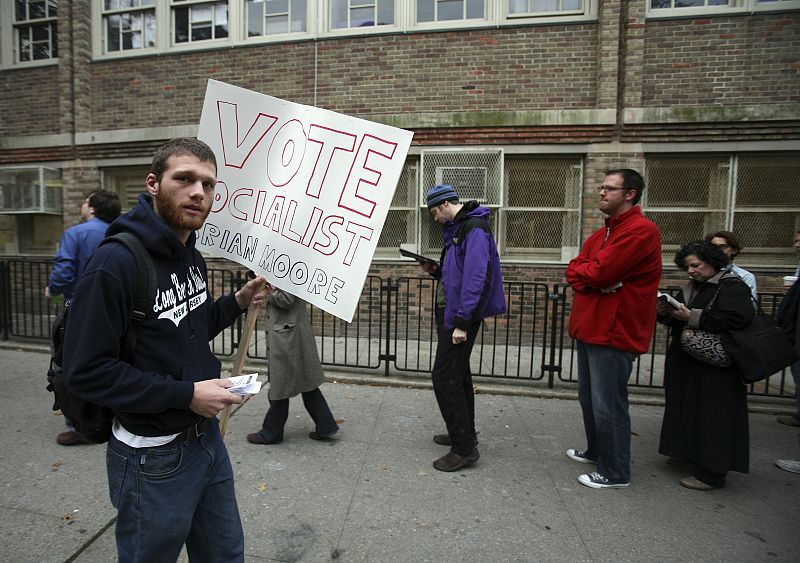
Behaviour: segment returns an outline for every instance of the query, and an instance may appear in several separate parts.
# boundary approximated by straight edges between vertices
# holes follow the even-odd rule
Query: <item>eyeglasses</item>
[[[596,189],[597,193],[608,192],[612,192],[621,190],[625,190],[625,188],[621,187],[617,187],[601,185],[601,186],[596,187]]]

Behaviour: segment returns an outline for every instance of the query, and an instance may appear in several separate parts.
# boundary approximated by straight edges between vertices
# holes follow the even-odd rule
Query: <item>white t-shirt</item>
[[[133,448],[137,448],[154,447],[166,444],[170,442],[180,434],[178,433],[172,435],[164,436],[149,437],[136,435],[128,432],[115,417],[112,428],[112,432],[115,438],[121,442]]]

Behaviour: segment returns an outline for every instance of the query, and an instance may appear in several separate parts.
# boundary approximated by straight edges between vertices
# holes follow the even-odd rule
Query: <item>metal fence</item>
[[[433,313],[437,283],[429,277],[387,278],[368,276],[352,323],[347,323],[315,307],[310,312],[321,360],[324,365],[379,371],[386,376],[430,372],[436,352],[436,327]],[[509,308],[506,314],[488,319],[482,325],[472,356],[472,371],[475,376],[530,381],[532,385],[574,387],[577,382],[577,366],[574,343],[566,331],[571,301],[567,285],[512,282],[504,285]],[[0,334],[4,340],[13,339],[48,340],[52,323],[62,308],[60,300],[46,299],[43,293],[52,265],[51,261],[11,260],[0,262]],[[669,337],[666,327],[657,325],[649,350],[636,361],[628,386],[657,389],[663,387],[664,357]],[[789,398],[794,397],[794,383],[786,370],[750,387],[750,395]],[[216,297],[232,291],[245,283],[244,273],[209,268],[209,289]],[[242,323],[241,319],[211,341],[212,351],[219,356],[231,356],[238,350]],[[267,360],[262,309],[248,352],[249,358]],[[783,294],[763,293],[759,297],[763,310],[769,314],[775,313]],[[677,288],[664,288],[675,294]]]

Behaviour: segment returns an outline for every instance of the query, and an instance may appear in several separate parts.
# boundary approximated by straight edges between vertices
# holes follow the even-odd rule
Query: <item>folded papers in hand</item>
[[[260,391],[262,384],[257,380],[258,374],[254,373],[228,378],[228,380],[232,383],[232,387],[227,388],[228,391],[238,395],[245,396],[257,394]]]

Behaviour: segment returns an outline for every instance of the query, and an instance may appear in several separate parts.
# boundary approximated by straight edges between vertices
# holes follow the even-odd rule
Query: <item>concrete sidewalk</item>
[[[447,452],[430,439],[444,428],[431,390],[333,383],[322,388],[342,429],[333,443],[314,442],[306,436],[314,428],[299,399],[293,400],[284,443],[272,447],[247,444],[245,435],[258,429],[266,409],[266,391],[252,398],[233,414],[226,439],[236,475],[236,493],[242,515],[248,561],[366,562],[645,561],[798,561],[800,550],[796,534],[800,513],[800,475],[787,473],[773,466],[775,458],[800,458],[797,429],[775,424],[773,415],[751,414],[751,473],[729,475],[727,488],[710,492],[688,491],[676,483],[686,473],[673,468],[657,453],[662,407],[633,405],[633,480],[630,489],[594,491],[578,484],[575,477],[591,467],[566,459],[565,448],[585,446],[579,406],[575,401],[479,393],[476,400],[481,459],[473,468],[451,474],[436,472],[430,462]],[[0,415],[2,422],[0,561],[114,562],[114,511],[108,499],[105,470],[105,446],[58,447],[54,437],[63,430],[63,418],[50,412],[52,397],[43,389],[48,355],[0,348]]]

